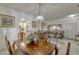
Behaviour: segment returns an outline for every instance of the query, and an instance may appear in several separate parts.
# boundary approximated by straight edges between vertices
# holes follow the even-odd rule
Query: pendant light
[[[38,20],[43,21],[44,19],[44,18],[41,14],[41,10],[42,4],[40,3],[38,4],[39,8],[38,15],[36,18]]]

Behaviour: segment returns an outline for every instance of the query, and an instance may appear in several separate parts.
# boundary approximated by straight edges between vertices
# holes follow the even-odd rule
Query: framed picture
[[[36,28],[37,26],[37,22],[36,21],[32,21],[32,28]]]
[[[13,16],[6,15],[0,14],[0,27],[15,27],[15,17]]]

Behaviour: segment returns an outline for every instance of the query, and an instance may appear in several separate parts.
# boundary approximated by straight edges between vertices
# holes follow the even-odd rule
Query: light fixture
[[[69,15],[69,17],[74,17],[76,15]]]
[[[77,15],[75,14],[71,14],[73,15],[68,15],[68,17],[75,17]]]
[[[41,6],[42,8],[41,3],[38,4],[39,8],[38,17],[37,15],[36,19],[42,21],[44,20],[44,18],[41,14]]]

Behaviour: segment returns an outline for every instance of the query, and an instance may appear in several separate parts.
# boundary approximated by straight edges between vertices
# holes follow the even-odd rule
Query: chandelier
[[[36,18],[38,20],[43,21],[44,19],[44,18],[41,14],[41,6],[42,8],[41,3],[38,4],[39,8],[38,15]]]

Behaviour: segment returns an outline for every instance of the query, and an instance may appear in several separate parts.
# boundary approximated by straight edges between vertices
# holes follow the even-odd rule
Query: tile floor
[[[70,50],[70,55],[79,55],[79,41],[76,41],[68,39],[63,39],[65,40],[59,40],[57,44],[57,46],[59,50],[58,55],[65,55],[66,53],[68,41],[69,42],[71,43]]]

